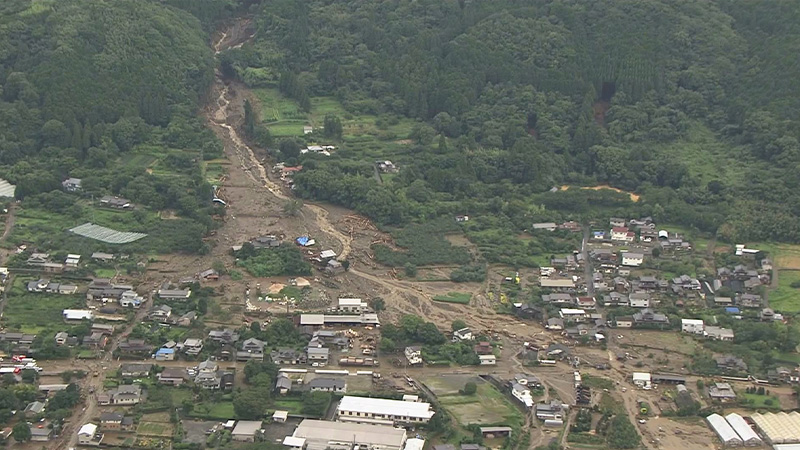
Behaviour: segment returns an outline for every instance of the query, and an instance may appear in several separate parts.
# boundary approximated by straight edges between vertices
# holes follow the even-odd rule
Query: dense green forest
[[[152,234],[147,240],[130,246],[132,250],[181,251],[204,251],[203,237],[212,227],[211,187],[203,173],[203,161],[221,156],[222,146],[196,113],[213,79],[214,59],[200,21],[188,12],[156,2],[132,0],[7,0],[0,3],[0,133],[0,177],[17,185],[17,198],[22,200],[22,215],[18,221],[20,233],[11,240],[28,240],[58,248],[65,242],[64,230],[81,222],[96,220],[113,227],[121,225],[124,231],[142,231]],[[106,194],[124,196],[137,205],[137,210],[125,217],[94,213],[96,199]],[[193,12],[223,16],[228,2],[197,1]],[[62,193],[61,182],[68,177],[82,178],[83,191],[75,194]],[[159,220],[152,212],[168,209],[177,212],[178,220]],[[100,246],[96,243],[70,241],[72,246]],[[208,11],[197,6],[210,4]]]
[[[501,216],[522,230],[533,220],[592,217],[601,213],[650,214],[662,222],[676,223],[718,234],[722,239],[800,241],[797,164],[800,160],[798,137],[797,61],[799,4],[791,1],[602,0],[593,2],[512,0],[381,0],[377,1],[277,0],[249,6],[257,27],[254,41],[221,55],[222,68],[254,88],[275,89],[298,104],[296,115],[313,114],[317,98],[340,103],[345,124],[340,151],[330,156],[283,154],[278,141],[270,150],[279,158],[302,162],[305,169],[295,177],[297,194],[352,207],[386,225],[400,225],[456,214]],[[550,192],[551,187],[565,184],[581,186],[607,184],[642,195],[635,204],[622,194],[575,190]],[[379,142],[369,145],[349,131],[347,122],[373,116]],[[373,173],[374,154],[400,164],[399,173],[378,184]],[[416,120],[408,137],[391,132],[393,124]]]

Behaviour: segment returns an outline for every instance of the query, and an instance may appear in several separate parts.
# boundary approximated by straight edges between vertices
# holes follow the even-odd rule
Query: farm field
[[[513,427],[520,427],[524,421],[521,412],[499,391],[489,383],[480,378],[473,375],[444,375],[437,377],[426,378],[422,381],[437,395],[438,401],[457,419],[462,426],[473,424],[487,425],[492,424],[501,424]],[[467,396],[459,393],[465,384],[471,381],[477,383],[477,391],[475,395]]]
[[[228,401],[229,402],[209,402],[196,404],[189,415],[193,417],[212,419],[227,420],[236,416],[235,414],[232,402]]]
[[[454,292],[450,292],[445,295],[438,295],[433,297],[434,301],[449,303],[465,304],[469,304],[471,299],[472,295],[468,293]]]
[[[63,322],[62,313],[63,309],[79,307],[83,304],[82,298],[78,295],[40,294],[26,292],[24,285],[32,279],[26,278],[16,278],[9,293],[3,313],[2,325],[8,329],[37,334],[55,324],[59,324]]]
[[[778,270],[778,287],[769,293],[769,306],[779,312],[787,312],[789,313],[800,312],[800,289],[792,287],[792,283],[800,282],[800,271],[794,270]]]

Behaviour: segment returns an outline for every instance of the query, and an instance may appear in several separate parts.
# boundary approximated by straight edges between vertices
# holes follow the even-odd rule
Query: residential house
[[[729,306],[733,304],[733,299],[730,297],[725,297],[715,296],[714,298],[714,302],[716,306],[719,306],[724,307]]]
[[[405,348],[404,353],[409,365],[419,365],[423,364],[423,361],[421,351],[421,346],[409,346]]]
[[[626,220],[622,218],[616,217],[611,217],[609,221],[609,223],[610,227],[614,228],[618,228],[625,227],[627,224]]]
[[[723,356],[719,356],[714,358],[718,368],[724,371],[730,372],[743,373],[748,371],[748,365],[741,358],[731,355],[725,355]]]
[[[737,396],[733,389],[729,383],[715,383],[709,386],[708,393],[710,398],[717,401],[726,403],[735,401]]]
[[[474,336],[470,328],[463,328],[453,332],[452,342],[459,342],[469,340],[474,340]]]
[[[122,293],[120,297],[119,302],[120,306],[125,308],[129,308],[138,309],[145,300],[142,296],[138,295],[135,291],[129,290]]]
[[[635,292],[628,295],[629,306],[635,308],[649,308],[651,305],[651,297],[649,293],[643,292]]]
[[[630,243],[634,242],[635,238],[635,233],[631,232],[627,227],[613,227],[611,230],[611,240],[619,242]]]
[[[50,258],[50,254],[46,253],[41,253],[35,252],[30,255],[26,262],[27,265],[38,266],[43,266],[44,264],[48,263]]]
[[[117,209],[129,209],[133,208],[132,203],[128,200],[124,198],[112,196],[105,196],[100,199],[100,205],[106,207]]]
[[[172,314],[172,308],[167,305],[160,305],[154,308],[147,314],[151,320],[164,323],[168,321]]]
[[[735,336],[734,332],[732,329],[714,326],[706,326],[704,333],[705,337],[716,340],[727,341],[733,341]]]
[[[681,331],[685,333],[696,334],[702,335],[704,333],[705,327],[703,320],[699,319],[681,319]]]
[[[62,186],[66,192],[77,192],[81,190],[82,184],[82,180],[78,178],[74,178],[70,177],[72,178],[68,178],[62,182]]]
[[[640,276],[637,284],[637,288],[641,290],[650,291],[654,291],[659,289],[659,280],[652,276]]]
[[[282,348],[270,353],[272,361],[276,364],[281,365],[292,365],[305,364],[307,360],[305,353],[302,353],[290,348]]]
[[[78,432],[78,439],[77,444],[83,446],[99,446],[103,439],[103,434],[98,432],[98,428],[96,424],[88,423],[83,425],[82,425]]]
[[[91,349],[101,349],[105,347],[107,343],[108,339],[104,334],[98,332],[94,332],[84,337],[82,343],[83,347]]]
[[[641,230],[640,231],[640,241],[643,242],[647,243],[651,243],[657,240],[657,236],[658,236],[656,231],[651,229],[643,229]]]
[[[344,272],[345,268],[342,263],[334,259],[330,259],[326,264],[325,269],[326,274],[331,275],[335,275]]]
[[[51,428],[50,424],[45,423],[41,423],[37,426],[30,426],[31,437],[31,441],[36,442],[46,442],[52,439],[54,434],[53,428]]]
[[[280,246],[281,240],[277,237],[273,235],[267,235],[263,236],[257,237],[249,242],[256,248],[274,248]]]
[[[587,318],[586,311],[582,309],[566,308],[561,308],[559,312],[559,316],[566,322],[584,322]]]
[[[642,253],[628,252],[624,252],[621,256],[621,262],[623,266],[636,267],[640,266],[644,260],[644,256]]]
[[[494,353],[493,348],[490,342],[486,341],[481,341],[473,347],[475,353],[479,355],[479,356],[484,355],[490,355]]]
[[[493,354],[487,354],[483,355],[479,355],[479,365],[496,365],[496,356]]]
[[[197,312],[193,311],[189,311],[176,320],[175,325],[183,327],[189,327],[194,321],[197,317]]]
[[[93,311],[89,310],[69,309],[65,309],[61,312],[65,321],[79,322],[85,320],[93,320],[94,316]]]
[[[191,295],[191,289],[159,289],[156,294],[161,298],[165,300],[176,300],[174,301],[184,300],[188,299]]]
[[[255,442],[255,436],[260,433],[262,425],[262,421],[253,421],[239,420],[236,424],[231,433],[232,440],[240,442]]]
[[[603,300],[604,306],[610,307],[613,306],[629,306],[629,299],[627,295],[617,292],[612,292],[603,296]]]
[[[631,316],[618,316],[620,317],[616,317],[615,322],[617,328],[630,328],[633,326],[634,322],[634,318]]]
[[[44,413],[45,407],[45,403],[38,401],[35,401],[28,403],[24,410],[24,417],[32,417]]]
[[[546,294],[541,296],[544,303],[555,304],[573,304],[574,300],[571,294],[567,293],[553,293],[551,294]]]
[[[754,294],[745,293],[737,296],[736,305],[745,308],[759,308],[763,306],[763,300],[760,295]]]
[[[208,333],[208,339],[219,343],[228,345],[232,345],[239,340],[239,334],[230,329],[223,330],[213,330]]]
[[[131,385],[121,385],[116,388],[108,390],[102,394],[97,396],[97,403],[100,405],[133,405],[138,404],[141,400],[142,395],[141,386],[137,384]]]
[[[528,319],[538,319],[543,318],[544,314],[544,309],[536,305],[517,303],[514,306],[514,311],[519,318]]]
[[[135,429],[133,417],[127,417],[120,413],[112,412],[105,412],[100,415],[100,428],[104,430],[108,430],[128,432],[134,431]]]
[[[148,377],[153,367],[153,364],[133,363],[128,364],[122,364],[119,371],[121,377],[126,378],[135,378]]]
[[[314,392],[318,391],[336,393],[346,393],[346,383],[344,379],[340,378],[314,378],[308,385],[310,391]]]
[[[109,253],[97,252],[95,252],[91,254],[91,259],[103,262],[105,263],[110,262],[114,260],[114,255]]]
[[[183,350],[187,355],[196,356],[202,351],[203,347],[203,340],[196,338],[187,338],[183,344]]]
[[[511,382],[511,390],[512,396],[524,405],[528,409],[532,408],[534,404],[530,389],[525,385],[515,382]]]
[[[596,305],[596,301],[594,297],[582,296],[576,299],[576,307],[584,309],[595,309]]]
[[[153,346],[148,344],[142,339],[128,339],[119,343],[118,347],[118,351],[122,354],[126,355],[131,356],[135,355],[140,356],[150,355],[153,349]]]
[[[514,376],[514,382],[524,386],[531,387],[541,387],[542,385],[540,379],[534,375],[528,374],[519,373]]]
[[[535,230],[554,231],[557,229],[557,225],[554,223],[546,222],[548,223],[533,223],[532,225],[532,229]]]
[[[545,350],[546,358],[560,360],[569,357],[570,353],[569,348],[562,344],[558,343],[553,343],[548,346]]]
[[[360,314],[369,311],[370,309],[367,303],[361,299],[357,298],[338,298],[338,304],[337,309],[341,312],[345,313]]]
[[[327,366],[330,354],[330,350],[328,348],[310,347],[306,349],[307,357],[307,362],[315,367],[320,366],[318,367]]]
[[[543,421],[548,420],[562,420],[566,409],[564,404],[557,400],[553,400],[548,403],[538,403],[535,407],[536,418]]]
[[[56,333],[56,334],[54,338],[56,345],[65,345],[69,337],[68,333],[67,333],[63,331]]]
[[[219,272],[214,269],[208,269],[204,271],[203,271],[198,274],[198,278],[201,280],[210,281],[215,281],[219,280]]]
[[[647,390],[652,389],[652,383],[651,374],[648,372],[634,372],[632,375],[632,380],[633,384],[640,388]]]
[[[774,321],[775,319],[775,312],[770,308],[763,308],[760,313],[759,315],[761,320],[764,321]]]
[[[221,374],[219,374],[219,368],[216,362],[209,360],[207,360],[200,363],[197,367],[198,372],[194,380],[196,385],[204,389],[215,390],[221,388]]]
[[[175,349],[171,348],[164,348],[162,347],[157,350],[153,358],[157,361],[171,361],[175,360],[175,353],[176,355]]]
[[[548,318],[546,328],[549,330],[554,331],[558,331],[563,330],[565,325],[564,320],[565,319],[559,318]]]
[[[395,173],[399,170],[397,167],[392,161],[386,160],[384,161],[376,161],[376,166],[380,172],[385,173]]]
[[[65,260],[65,266],[71,268],[77,268],[79,265],[81,257],[81,255],[77,254],[68,254]]]
[[[251,338],[244,341],[242,344],[241,350],[237,352],[236,357],[237,361],[247,361],[252,360],[259,361],[263,361],[264,355],[264,348],[266,344],[265,342],[255,338]]]
[[[634,324],[638,326],[639,325],[646,325],[650,324],[661,325],[669,325],[669,319],[665,314],[657,313],[647,307],[640,312],[634,314],[633,316]]]
[[[292,385],[292,381],[285,372],[280,372],[276,379],[276,385],[275,389],[279,394],[284,395],[288,393],[291,389]]]
[[[187,381],[188,377],[187,371],[183,368],[179,367],[167,367],[162,370],[158,375],[158,379],[159,383],[172,386],[178,386],[182,384]]]

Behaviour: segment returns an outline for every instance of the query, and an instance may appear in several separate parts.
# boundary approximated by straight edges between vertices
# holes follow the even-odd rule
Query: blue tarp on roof
[[[297,244],[304,246],[307,244],[309,240],[310,240],[308,236],[301,236],[296,239]]]
[[[170,348],[161,348],[155,353],[158,354],[174,354],[175,350]]]
[[[725,309],[726,313],[731,313],[736,314],[740,313],[740,309],[737,307],[726,307]]]

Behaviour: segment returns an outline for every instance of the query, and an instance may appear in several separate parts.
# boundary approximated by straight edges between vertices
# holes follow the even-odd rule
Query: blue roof
[[[172,354],[176,351],[173,349],[165,348],[161,348],[155,353],[158,354]]]
[[[740,311],[741,310],[737,307],[726,307],[725,310],[728,313],[739,313]]]
[[[308,243],[309,239],[309,237],[307,236],[301,236],[296,239],[296,242],[301,245],[305,245]]]

